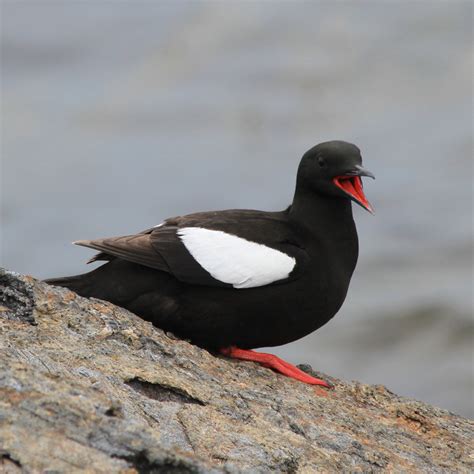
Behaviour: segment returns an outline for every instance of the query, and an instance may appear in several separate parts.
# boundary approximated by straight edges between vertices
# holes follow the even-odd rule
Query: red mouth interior
[[[373,214],[373,209],[369,202],[365,196],[363,189],[361,178],[358,176],[339,176],[333,179],[334,183],[347,194],[354,198],[359,204]]]

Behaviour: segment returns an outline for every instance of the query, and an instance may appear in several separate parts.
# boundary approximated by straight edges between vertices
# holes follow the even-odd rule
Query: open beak
[[[345,193],[350,196],[350,198],[360,205],[365,209],[374,215],[374,210],[365,196],[362,183],[361,176],[366,176],[375,179],[375,177],[372,173],[361,166],[357,165],[354,170],[344,175],[333,178],[333,183]]]

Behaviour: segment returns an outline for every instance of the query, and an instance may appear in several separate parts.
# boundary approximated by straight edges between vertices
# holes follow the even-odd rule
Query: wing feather
[[[116,257],[139,264],[160,270],[169,271],[169,267],[159,253],[157,253],[151,244],[149,234],[136,234],[134,235],[106,238],[93,240],[82,240],[74,242],[73,244],[98,250],[102,253]]]
[[[195,227],[187,227],[178,230],[178,234],[184,244],[195,260],[217,280],[230,284],[235,288],[239,289],[263,286],[281,280],[287,279],[296,265],[296,259],[283,252],[259,243],[253,242],[221,231]]]
[[[182,282],[199,285],[241,288],[250,288],[298,278],[306,267],[309,257],[304,248],[295,237],[284,212],[274,213],[246,210],[229,210],[216,212],[200,213],[166,219],[164,223],[134,235],[78,241],[74,243],[100,251],[92,260],[120,258],[132,262],[169,273]]]

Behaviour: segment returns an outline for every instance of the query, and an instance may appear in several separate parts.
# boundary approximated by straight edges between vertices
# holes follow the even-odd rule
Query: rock
[[[326,472],[471,472],[473,468],[469,457],[474,431],[473,423],[449,412],[393,394],[384,387],[349,383],[316,373],[335,385],[333,390],[309,386],[289,379],[250,362],[240,362],[218,357],[162,331],[129,312],[104,301],[82,298],[68,290],[52,287],[28,277],[0,271],[0,472],[58,472],[151,473]]]

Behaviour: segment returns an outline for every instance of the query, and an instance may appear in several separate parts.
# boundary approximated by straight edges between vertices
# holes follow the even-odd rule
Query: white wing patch
[[[227,284],[232,284],[235,289],[242,289],[263,286],[288,277],[296,264],[295,258],[275,249],[221,231],[195,227],[185,227],[176,232],[188,251],[197,262],[216,279]]]

